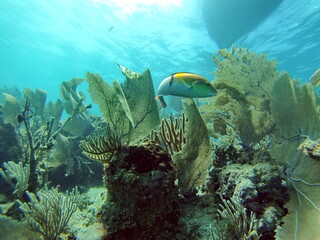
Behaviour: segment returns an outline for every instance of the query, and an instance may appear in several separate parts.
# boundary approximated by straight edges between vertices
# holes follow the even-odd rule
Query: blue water
[[[98,73],[107,81],[122,80],[123,76],[115,63],[119,63],[137,72],[141,72],[147,68],[151,70],[156,88],[162,79],[173,72],[184,71],[196,72],[210,79],[214,78],[212,72],[215,67],[211,57],[218,49],[216,44],[209,38],[202,15],[200,0],[164,0],[158,1],[126,0],[1,0],[0,8],[0,89],[3,85],[10,86],[16,85],[20,88],[41,88],[48,91],[48,99],[54,99],[59,97],[59,84],[74,77],[84,77],[87,71]],[[284,0],[274,13],[255,30],[237,41],[236,44],[258,52],[266,52],[270,57],[279,59],[279,70],[286,70],[293,76],[305,81],[320,65],[320,0]],[[85,85],[81,88],[86,89]]]

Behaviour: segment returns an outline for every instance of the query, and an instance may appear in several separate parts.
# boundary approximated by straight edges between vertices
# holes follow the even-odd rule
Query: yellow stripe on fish
[[[165,107],[166,105],[163,96],[167,96],[167,95],[183,97],[190,98],[199,98],[210,97],[215,96],[217,92],[216,90],[207,79],[197,74],[184,72],[178,72],[180,73],[175,73],[169,76],[162,81],[159,86],[158,90],[158,94],[156,98],[157,100],[159,99],[162,106]]]

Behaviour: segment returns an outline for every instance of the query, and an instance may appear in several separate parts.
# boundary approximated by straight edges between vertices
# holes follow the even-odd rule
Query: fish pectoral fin
[[[190,84],[189,88],[193,88],[194,87],[200,83],[202,82],[200,81],[193,81],[191,85]]]
[[[167,106],[166,102],[165,101],[163,96],[159,95],[160,96],[156,96],[155,99],[157,102],[159,99],[160,104],[162,108],[166,108]]]
[[[192,86],[194,86],[198,84],[199,83],[201,82],[199,81],[194,81],[193,83],[192,81]]]
[[[192,88],[194,84],[192,83],[191,85],[187,83],[183,80],[181,81],[183,85],[184,85],[188,88]]]

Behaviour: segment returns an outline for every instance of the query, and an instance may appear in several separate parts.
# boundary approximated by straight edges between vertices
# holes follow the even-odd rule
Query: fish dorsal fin
[[[197,75],[197,74],[190,72],[176,72],[171,74],[167,77],[174,77],[175,75],[184,74],[192,74]]]
[[[185,73],[197,75],[198,74],[196,74],[192,72],[176,72],[174,73],[173,73],[169,76],[179,74],[185,74]]]
[[[192,74],[196,75],[196,74],[189,72],[177,72],[175,73],[174,73],[170,75],[171,77],[169,86],[171,86],[171,85],[173,82],[175,76],[180,81],[182,81],[180,82],[188,88],[191,88],[193,84],[189,85],[191,84],[186,83],[186,81],[178,75],[188,74]]]

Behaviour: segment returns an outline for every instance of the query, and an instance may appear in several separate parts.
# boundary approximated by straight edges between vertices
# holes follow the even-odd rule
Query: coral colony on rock
[[[216,79],[211,83],[217,90],[216,96],[198,99],[182,98],[182,111],[167,115],[155,100],[155,94],[150,69],[140,74],[119,65],[125,79],[122,84],[115,80],[112,84],[106,82],[97,74],[87,72],[86,79],[75,78],[60,85],[60,98],[55,103],[46,101],[47,93],[43,90],[24,89],[22,94],[4,93],[4,102],[1,107],[1,199],[1,224],[0,235],[2,239],[144,239],[280,239],[315,239],[320,235],[318,223],[320,211],[320,150],[319,98],[312,83],[302,84],[287,73],[277,71],[277,61],[243,48],[233,46],[229,49],[221,49],[214,57]],[[76,89],[86,80],[93,103],[99,105],[102,115],[98,116],[91,113],[85,95]],[[66,119],[61,118],[63,111],[67,115]]]

